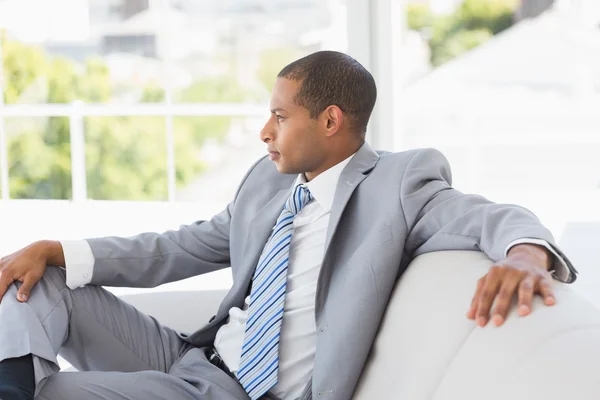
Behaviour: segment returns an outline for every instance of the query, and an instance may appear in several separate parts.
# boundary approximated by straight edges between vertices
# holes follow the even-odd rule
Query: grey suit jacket
[[[318,337],[312,382],[308,382],[305,398],[345,400],[351,398],[373,342],[393,288],[399,276],[415,256],[428,252],[447,250],[482,250],[493,260],[502,260],[506,247],[513,241],[524,237],[544,239],[555,247],[552,235],[531,212],[516,206],[495,204],[479,196],[464,194],[452,188],[449,163],[441,153],[432,149],[417,150],[398,153],[378,153],[365,143],[343,171],[338,182],[326,238],[325,252],[316,295],[315,315]],[[190,335],[182,334],[183,339],[198,346],[212,345],[217,331],[226,321],[231,307],[242,307],[259,257],[278,215],[291,192],[296,176],[280,174],[269,159],[263,158],[254,165],[243,180],[234,199],[225,210],[208,221],[200,221],[163,234],[146,233],[129,238],[108,237],[88,240],[95,258],[92,285],[151,287],[228,267],[232,270],[234,284],[212,320]],[[573,268],[564,281],[574,281],[576,272]]]

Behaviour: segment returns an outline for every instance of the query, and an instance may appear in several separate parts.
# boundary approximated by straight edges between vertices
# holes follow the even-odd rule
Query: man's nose
[[[268,143],[272,141],[273,139],[273,131],[271,127],[270,121],[267,121],[267,122],[264,126],[260,132],[260,138],[264,143]]]

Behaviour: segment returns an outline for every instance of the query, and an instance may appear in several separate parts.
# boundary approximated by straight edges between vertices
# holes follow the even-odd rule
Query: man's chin
[[[273,161],[279,173],[284,174],[297,174],[300,173],[296,171],[296,169],[290,167],[281,162],[281,160],[275,160]]]
[[[287,168],[279,162],[278,161],[274,161],[274,163],[279,173],[283,174],[287,174],[289,173]]]

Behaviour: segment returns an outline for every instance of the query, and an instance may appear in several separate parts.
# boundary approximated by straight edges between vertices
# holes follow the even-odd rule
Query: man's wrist
[[[512,247],[507,254],[508,258],[531,258],[535,259],[537,264],[543,267],[547,270],[549,270],[553,264],[554,259],[553,256],[549,250],[542,246],[526,243],[522,243]]]
[[[43,259],[45,259],[47,265],[51,265],[65,267],[65,259],[61,243],[59,241],[43,240],[35,243],[34,245],[37,246]]]

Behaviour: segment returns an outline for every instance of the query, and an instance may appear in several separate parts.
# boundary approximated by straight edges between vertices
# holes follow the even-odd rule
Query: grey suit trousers
[[[43,278],[34,288],[27,303],[20,303],[15,299],[19,283],[12,285],[0,304],[0,360],[33,353],[36,385],[36,399],[60,400],[193,400],[217,399],[222,400],[249,400],[248,396],[238,383],[207,360],[203,349],[193,347],[179,338],[176,332],[137,310],[100,287],[90,285],[74,290],[67,288],[65,270],[49,266]],[[60,372],[56,358],[58,353],[81,372]]]

